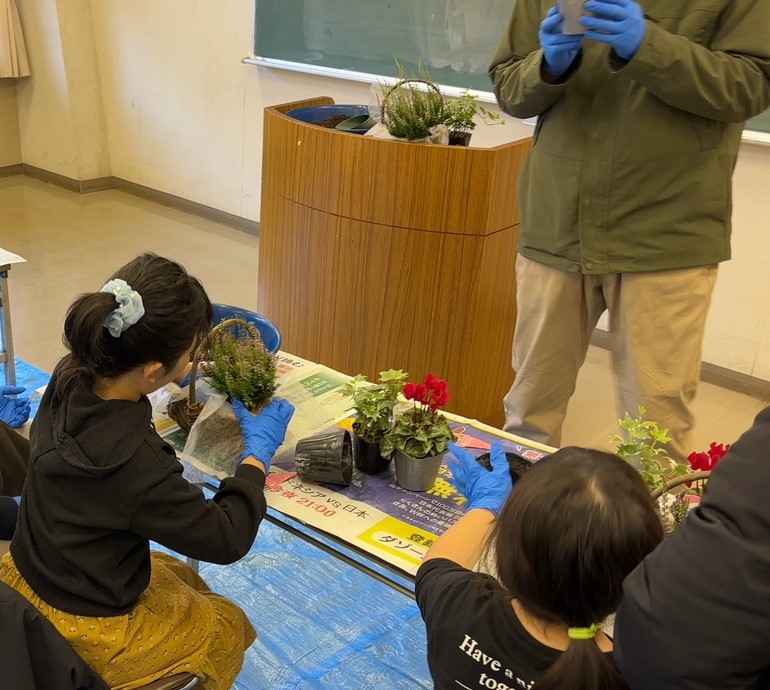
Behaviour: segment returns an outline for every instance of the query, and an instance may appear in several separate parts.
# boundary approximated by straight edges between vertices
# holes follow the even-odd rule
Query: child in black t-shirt
[[[428,662],[437,690],[477,689],[618,690],[628,687],[610,660],[612,641],[601,632],[601,623],[619,606],[623,580],[662,539],[662,527],[652,500],[639,473],[615,455],[576,447],[564,448],[537,463],[512,486],[508,464],[499,443],[491,451],[492,471],[482,468],[466,450],[450,446],[457,461],[450,463],[456,486],[468,499],[466,514],[430,548],[416,577],[416,596],[428,632]],[[469,569],[487,552],[497,571],[499,580]]]

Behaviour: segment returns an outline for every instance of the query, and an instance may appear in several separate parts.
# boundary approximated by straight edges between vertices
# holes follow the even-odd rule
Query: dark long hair
[[[499,579],[530,615],[549,623],[565,624],[569,627],[586,627],[601,622],[617,609],[621,598],[623,580],[662,540],[663,530],[652,499],[639,473],[616,455],[577,447],[567,447],[538,462],[517,483],[495,524],[489,544],[494,550]],[[629,688],[616,669],[600,650],[594,639],[572,641],[556,662],[535,682],[538,690],[619,690]]]
[[[54,398],[62,401],[77,380],[83,380],[90,385],[96,377],[115,378],[149,362],[160,362],[168,372],[200,335],[210,328],[213,317],[212,305],[201,283],[176,262],[147,252],[139,256],[116,271],[110,279],[123,278],[142,298],[145,314],[137,323],[129,327],[117,338],[110,335],[103,322],[118,305],[112,293],[94,292],[80,295],[70,307],[65,318],[63,341],[69,352],[56,366],[54,373],[56,379]]]

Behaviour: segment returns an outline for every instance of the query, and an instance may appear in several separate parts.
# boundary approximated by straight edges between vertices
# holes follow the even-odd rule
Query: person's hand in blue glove
[[[257,415],[252,414],[239,400],[233,400],[232,404],[236,416],[241,426],[244,439],[244,451],[240,462],[249,457],[253,457],[264,465],[266,474],[269,472],[271,461],[277,449],[284,441],[286,430],[294,412],[294,406],[284,399],[275,399]]]
[[[585,9],[593,15],[580,17],[580,22],[587,30],[585,34],[585,38],[609,45],[619,57],[627,61],[632,59],[638,50],[644,38],[646,30],[646,22],[642,9],[638,3],[633,0],[588,0],[585,5]]]
[[[469,452],[454,444],[450,444],[449,448],[455,459],[448,458],[447,462],[452,472],[452,483],[467,500],[467,510],[482,508],[486,509],[497,515],[510,494],[513,484],[507,460],[501,444],[495,442],[491,447],[490,452],[491,472],[481,466]]]
[[[545,61],[544,68],[549,74],[558,78],[568,71],[580,52],[583,39],[583,35],[566,35],[562,33],[562,25],[563,19],[557,7],[552,7],[541,24],[539,32],[539,39]]]
[[[27,390],[23,387],[13,386],[0,386],[0,420],[12,428],[20,428],[28,419],[30,415],[30,406],[28,397],[10,397],[17,396]]]

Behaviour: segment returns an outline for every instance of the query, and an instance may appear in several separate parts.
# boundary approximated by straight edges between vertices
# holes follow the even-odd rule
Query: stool
[[[10,264],[0,266],[0,362],[4,365],[5,385],[16,385],[16,375],[12,336],[10,312],[10,302],[7,282],[10,269]]]

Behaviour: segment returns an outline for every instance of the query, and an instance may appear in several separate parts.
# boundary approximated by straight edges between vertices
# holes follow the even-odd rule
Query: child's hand
[[[13,397],[27,390],[23,387],[9,386],[0,386],[0,421],[5,422],[10,428],[20,428],[28,419],[30,415],[30,406],[28,397]]]
[[[244,439],[244,450],[241,461],[251,456],[264,464],[266,475],[269,471],[271,461],[277,449],[283,442],[286,430],[294,412],[294,406],[284,399],[275,399],[257,415],[253,415],[239,400],[233,400],[232,405],[241,427]]]
[[[452,472],[453,477],[452,482],[459,492],[468,499],[467,510],[479,508],[486,509],[497,515],[508,497],[513,485],[507,459],[500,443],[493,443],[490,452],[491,472],[481,466],[469,452],[452,443],[448,447],[457,460],[448,460],[448,464]]]

